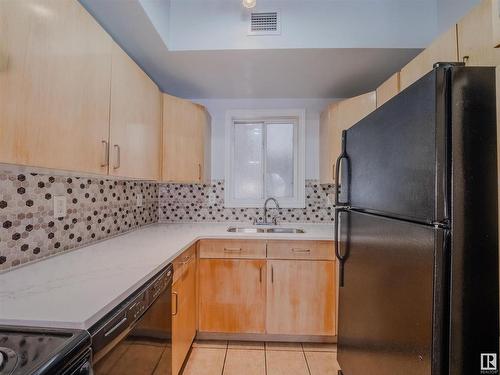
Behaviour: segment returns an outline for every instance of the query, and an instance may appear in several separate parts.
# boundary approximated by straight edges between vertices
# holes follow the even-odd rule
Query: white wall
[[[319,179],[319,118],[321,111],[334,99],[198,99],[191,100],[206,106],[212,117],[212,179],[224,179],[225,151],[225,115],[227,110],[240,109],[306,109],[306,146],[305,179]]]
[[[440,33],[446,30],[454,24],[472,9],[475,5],[479,4],[481,0],[437,0],[437,16],[438,28]]]
[[[311,0],[307,1],[289,0],[257,0],[256,11],[280,10],[282,31],[280,36],[247,36],[249,20],[248,13],[241,5],[241,0],[171,0],[170,39],[169,49],[174,50],[213,50],[238,49],[301,48],[419,48],[427,46],[437,35],[436,0]]]

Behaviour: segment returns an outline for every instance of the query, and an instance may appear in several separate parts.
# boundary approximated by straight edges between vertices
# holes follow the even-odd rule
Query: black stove
[[[62,374],[66,375],[73,374],[83,374],[90,373],[91,361],[90,345],[91,341],[90,336],[87,331],[20,327],[14,327],[0,326],[0,375],[28,375]]]

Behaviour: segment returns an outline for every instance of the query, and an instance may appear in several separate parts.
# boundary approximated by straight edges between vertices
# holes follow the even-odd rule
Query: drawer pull
[[[292,248],[292,252],[299,253],[310,253],[310,249],[304,249],[296,248]]]
[[[224,252],[242,252],[242,248],[224,248]]]
[[[173,311],[172,316],[176,316],[178,312],[178,294],[176,292],[172,292],[172,295],[176,296],[175,297],[175,314]]]

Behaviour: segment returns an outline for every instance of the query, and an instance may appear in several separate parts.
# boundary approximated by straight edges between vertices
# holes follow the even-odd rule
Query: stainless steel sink
[[[263,228],[241,227],[229,227],[227,231],[229,232],[238,233],[265,233],[267,229]]]
[[[274,228],[269,228],[265,231],[268,233],[299,233],[301,234],[306,232],[302,229],[294,228],[276,227]]]
[[[267,228],[245,227],[229,227],[227,231],[233,233],[305,233],[304,229],[293,228],[279,227]]]

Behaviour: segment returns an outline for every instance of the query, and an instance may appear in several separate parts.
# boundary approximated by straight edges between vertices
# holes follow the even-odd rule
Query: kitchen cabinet
[[[44,1],[0,1],[0,118],[0,162],[100,174],[107,174],[106,156],[109,125],[109,98],[111,78],[112,39],[107,34],[77,1],[48,0]]]
[[[325,184],[333,184],[335,181],[335,162],[340,152],[339,141],[340,134],[338,130],[339,126],[336,122],[337,103],[332,103],[320,114],[320,183]]]
[[[320,183],[335,183],[335,163],[337,158],[341,152],[341,138],[342,130],[348,129],[370,113],[376,109],[376,92],[374,91],[362,95],[331,104],[322,114],[320,118]]]
[[[336,332],[336,264],[332,241],[243,240],[235,239],[222,240],[201,240],[199,248],[199,331],[203,333],[289,335],[334,336]],[[223,252],[226,248],[231,249],[229,253]]]
[[[500,0],[492,0],[491,3],[492,10],[491,13],[492,18],[493,34],[493,47],[498,48],[500,48]]]
[[[172,366],[172,373],[175,375],[179,374],[186,357],[196,334],[197,311],[196,294],[196,257],[195,246],[193,246],[177,259],[173,262],[174,268],[174,282],[172,286]]]
[[[400,74],[401,73],[397,72],[390,77],[384,82],[376,89],[376,96],[377,108],[381,106],[386,102],[399,93],[400,89]]]
[[[160,172],[161,122],[161,95],[157,86],[118,45],[114,43],[112,58],[111,103],[109,151],[110,156],[109,165],[109,175],[154,180],[159,179]]]
[[[335,335],[335,310],[336,306],[335,281],[335,261],[282,260],[268,260],[267,267],[268,272],[267,297],[267,312],[266,327],[267,333],[274,334],[305,335]]]
[[[494,48],[493,13],[492,15],[493,2],[497,2],[497,0],[483,0],[458,22],[458,45],[460,60],[465,62],[469,66],[495,66],[500,65],[500,49]]]
[[[210,116],[204,107],[183,99],[163,94],[163,146],[162,177],[163,181],[183,183],[201,183],[210,181],[210,165],[211,121]]]
[[[400,76],[400,90],[403,90],[433,69],[433,65],[437,62],[454,62],[458,61],[457,32],[457,27],[454,25],[435,40],[423,51],[405,66],[401,69]]]
[[[237,333],[265,333],[266,286],[266,259],[199,259],[199,331],[204,332]]]

